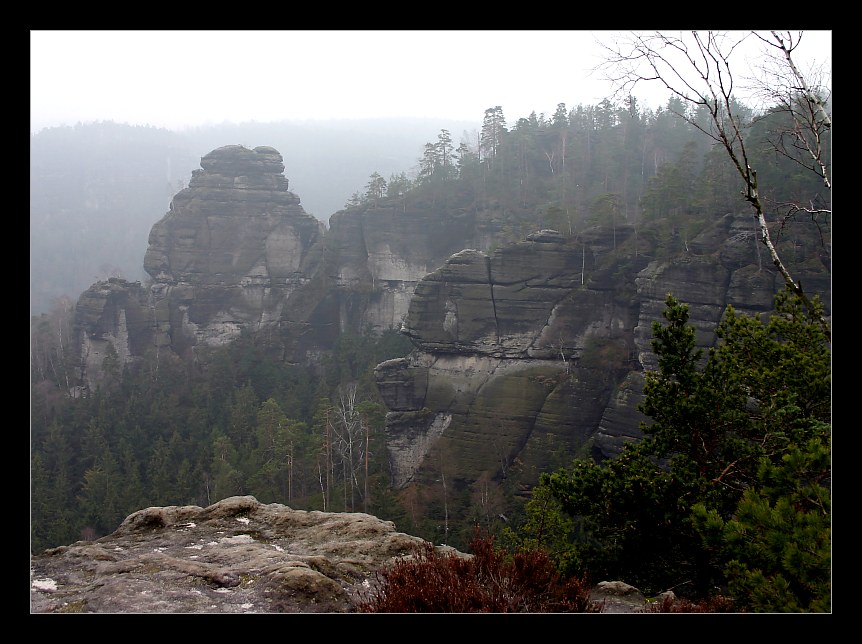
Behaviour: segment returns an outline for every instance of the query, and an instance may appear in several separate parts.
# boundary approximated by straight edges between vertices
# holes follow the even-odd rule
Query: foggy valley
[[[391,174],[414,173],[426,142],[435,140],[440,129],[447,128],[458,141],[464,133],[474,138],[481,123],[435,119],[392,119],[225,124],[191,128],[180,131],[105,122],[48,128],[31,135],[30,178],[30,316],[48,312],[59,297],[74,300],[94,282],[112,277],[144,281],[143,259],[151,226],[167,213],[171,199],[188,181],[203,155],[223,145],[272,146],[282,152],[289,189],[298,196],[305,211],[324,222],[343,207],[353,193],[362,193],[374,171],[388,181]]]

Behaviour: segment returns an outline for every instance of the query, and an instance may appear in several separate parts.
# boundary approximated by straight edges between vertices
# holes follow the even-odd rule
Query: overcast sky
[[[558,103],[594,105],[610,95],[611,87],[594,68],[603,60],[596,39],[606,41],[613,31],[83,31],[35,30],[30,32],[31,132],[47,127],[103,120],[176,129],[191,126],[229,122],[392,117],[426,117],[473,121],[480,125],[487,107],[501,106],[508,124],[533,112],[552,115]],[[799,60],[831,63],[831,31],[807,32],[799,51]],[[635,91],[642,107],[654,108],[665,105],[670,94],[655,82]]]

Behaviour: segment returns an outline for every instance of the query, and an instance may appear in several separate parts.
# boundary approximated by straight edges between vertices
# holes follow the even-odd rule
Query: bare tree
[[[827,190],[831,190],[831,159],[827,159],[827,154],[831,154],[831,149],[826,146],[826,139],[831,133],[832,119],[827,105],[831,99],[821,69],[813,67],[803,75],[791,56],[802,40],[802,32],[798,33],[770,31],[769,36],[753,33],[763,43],[767,52],[755,69],[758,75],[754,78],[750,88],[753,95],[762,99],[774,112],[779,111],[789,116],[790,127],[778,132],[772,146],[778,153],[799,164],[819,176]],[[794,207],[794,211],[804,211],[814,216],[821,214],[831,214],[831,208],[817,208],[802,205]]]
[[[51,313],[31,318],[30,327],[30,356],[31,374],[37,381],[47,379],[50,374],[57,388],[64,389],[68,395],[72,395],[74,358],[70,350],[74,348],[72,343],[75,308],[74,303],[68,297],[61,297],[53,301]]]
[[[344,491],[344,499],[345,511],[355,511],[355,494],[362,489],[359,483],[357,472],[361,470],[365,457],[365,447],[363,437],[365,430],[359,410],[359,402],[357,398],[358,388],[356,382],[338,387],[339,398],[334,408],[335,419],[331,426],[333,434],[332,446],[341,460]]]
[[[772,65],[762,68],[761,89],[771,93],[794,119],[795,138],[792,152],[805,151],[810,164],[804,165],[822,176],[826,187],[831,191],[830,164],[823,156],[823,136],[831,130],[831,118],[819,89],[805,79],[794,62],[792,55],[802,36],[772,31],[765,34],[747,32],[735,36],[713,31],[693,32],[676,35],[658,32],[648,34],[635,32],[610,44],[602,44],[607,54],[603,67],[619,94],[629,95],[639,82],[660,82],[673,94],[695,109],[678,115],[723,147],[744,183],[743,197],[753,207],[761,241],[768,250],[773,264],[781,274],[786,284],[809,305],[810,301],[781,259],[771,238],[762,197],[758,187],[757,172],[751,165],[744,136],[747,125],[739,115],[735,94],[743,72],[731,65],[731,59],[747,38],[754,38],[768,47],[762,60]],[[822,215],[831,215],[831,208],[796,208]],[[691,115],[704,111],[710,116],[705,123]],[[822,317],[821,322],[828,338],[832,335],[828,321]]]

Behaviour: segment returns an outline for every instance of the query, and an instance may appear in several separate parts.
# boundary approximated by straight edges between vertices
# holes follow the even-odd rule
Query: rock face
[[[444,219],[434,210],[374,207],[335,213],[326,232],[321,222],[304,212],[298,196],[288,190],[281,154],[271,147],[248,148],[234,144],[216,149],[201,158],[201,169],[194,172],[188,187],[174,195],[169,212],[152,227],[143,266],[152,279],[146,287],[116,279],[96,283],[80,297],[76,316],[81,352],[81,382],[92,389],[105,379],[103,361],[112,357],[122,365],[137,362],[149,352],[189,357],[204,347],[228,344],[244,332],[267,332],[273,349],[287,362],[308,363],[333,346],[340,333],[380,332],[401,326],[416,284],[473,236],[474,220],[460,215]]]
[[[474,235],[472,218],[460,216],[447,219],[434,210],[387,207],[370,208],[337,212],[330,219],[330,228],[326,236],[326,262],[325,271],[330,291],[337,294],[342,306],[338,313],[342,330],[365,330],[377,332],[400,327],[407,310],[415,287],[424,276],[443,264],[452,253],[462,249],[460,244]]]
[[[118,367],[133,362],[149,348],[159,337],[152,332],[155,321],[154,312],[144,305],[147,300],[147,293],[140,282],[130,282],[117,278],[112,278],[105,282],[98,282],[82,294],[76,305],[76,324],[80,330],[79,337],[81,352],[81,381],[91,386],[95,386],[110,374],[110,370],[105,361],[113,359]],[[161,344],[167,344],[163,336]]]
[[[416,347],[409,356],[377,366],[378,388],[388,408],[386,431],[394,485],[431,486],[444,475],[459,495],[485,499],[489,482],[529,493],[541,472],[568,465],[573,457],[591,455],[599,460],[615,456],[627,442],[639,440],[644,372],[657,366],[651,347],[652,322],[661,320],[667,292],[688,305],[700,345],[706,349],[728,304],[745,314],[768,312],[783,283],[758,240],[751,214],[729,214],[717,219],[695,238],[683,241],[647,224],[594,227],[571,239],[547,229],[516,243],[499,243],[504,219],[498,210],[448,211],[404,203],[348,209],[332,216],[329,230],[303,211],[299,198],[288,190],[281,154],[270,147],[224,146],[204,156],[188,187],[175,195],[170,210],[152,229],[144,266],[153,279],[147,286],[113,279],[95,284],[79,298],[76,315],[81,351],[81,384],[92,389],[117,369],[149,356],[199,357],[202,348],[229,343],[244,332],[263,333],[282,361],[310,366],[344,334],[402,328]],[[801,221],[782,227],[779,244],[790,268],[809,294],[820,294],[828,309],[831,302],[830,232]]]
[[[122,364],[133,362],[150,351],[169,351],[182,357],[198,346],[218,346],[235,340],[243,330],[254,331],[291,323],[291,301],[295,293],[311,281],[317,259],[313,250],[322,237],[322,224],[303,210],[298,197],[289,191],[281,154],[271,147],[245,148],[234,144],[214,150],[201,159],[201,169],[194,172],[187,188],[174,195],[169,212],[152,228],[143,266],[153,280],[147,289],[117,280],[96,284],[80,297],[76,320],[81,331],[82,381],[92,388],[105,377],[100,365],[106,356],[114,352]],[[304,318],[305,307],[296,306]]]
[[[656,250],[636,241],[633,227],[619,227],[613,232],[596,228],[569,242],[553,231],[543,231],[488,255],[475,249],[459,252],[417,284],[403,328],[417,348],[410,356],[380,364],[376,371],[379,389],[389,410],[387,430],[394,485],[429,487],[443,475],[458,489],[479,493],[477,486],[508,479],[527,490],[538,481],[538,473],[569,464],[572,455],[590,455],[599,460],[616,456],[625,444],[641,437],[640,423],[649,420],[636,410],[643,397],[644,371],[658,366],[651,345],[653,321],[661,320],[667,292],[688,305],[701,348],[710,347],[714,329],[729,304],[745,315],[772,311],[774,294],[784,287],[779,273],[760,256],[749,217],[727,215],[689,244],[687,252],[663,259],[652,259]],[[831,299],[828,267],[813,247],[799,242],[795,268],[810,294],[821,294],[827,304]]]
[[[202,170],[194,171],[188,187],[174,196],[169,214],[153,226],[143,268],[154,278],[151,293],[160,335],[170,335],[172,349],[181,354],[186,347],[198,345],[222,345],[237,338],[243,328],[254,331],[278,323],[293,293],[308,282],[315,259],[309,252],[322,235],[321,224],[301,208],[299,198],[288,190],[281,154],[269,146],[249,150],[241,146],[226,146],[213,151],[201,159]]]
[[[195,506],[150,507],[130,515],[114,533],[94,541],[81,541],[30,557],[31,613],[355,613],[359,602],[369,599],[375,572],[400,557],[410,556],[422,540],[396,531],[393,523],[362,513],[334,513],[294,510],[281,504],[260,504],[253,496],[227,498],[206,508]]]
[[[386,424],[395,486],[434,476],[442,459],[431,458],[432,448],[445,455],[446,476],[465,485],[485,479],[507,477],[511,468],[539,472],[550,466],[553,452],[575,453],[588,442],[610,401],[612,386],[631,370],[633,332],[639,316],[636,302],[624,292],[582,285],[584,257],[554,231],[540,231],[523,242],[500,249],[490,256],[474,250],[460,252],[418,284],[403,328],[417,347],[409,357],[383,363],[377,368],[378,387],[390,411]]]

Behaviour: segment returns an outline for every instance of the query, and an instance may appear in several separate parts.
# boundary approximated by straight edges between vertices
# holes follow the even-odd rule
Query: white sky
[[[38,30],[30,32],[31,133],[45,127],[103,120],[176,129],[224,122],[349,119],[405,116],[474,121],[480,126],[486,108],[500,105],[509,124],[534,112],[551,115],[561,101],[570,109],[580,104],[596,105],[612,92],[600,72],[590,72],[603,60],[595,39],[608,40],[613,31],[317,31],[72,31]],[[806,32],[798,54],[803,65],[809,56],[831,68],[831,31]],[[664,107],[670,94],[656,82],[635,91],[642,107]]]

